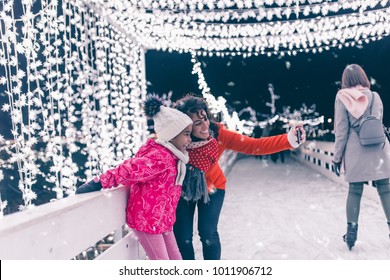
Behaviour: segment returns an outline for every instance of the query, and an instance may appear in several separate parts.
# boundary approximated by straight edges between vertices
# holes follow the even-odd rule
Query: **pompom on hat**
[[[157,134],[157,139],[164,141],[169,141],[175,137],[182,132],[185,128],[193,123],[189,116],[175,109],[164,106],[162,100],[158,96],[154,95],[149,95],[144,104],[144,109],[145,113],[148,118],[153,118],[154,122],[154,129]]]

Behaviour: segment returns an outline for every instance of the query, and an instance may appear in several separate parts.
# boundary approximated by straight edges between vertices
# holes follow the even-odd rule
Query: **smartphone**
[[[296,128],[297,136],[297,143],[300,144],[301,136],[301,132],[299,128],[297,130]]]

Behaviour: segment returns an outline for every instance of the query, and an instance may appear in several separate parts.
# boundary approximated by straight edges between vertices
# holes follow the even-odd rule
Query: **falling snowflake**
[[[370,77],[370,84],[373,85],[377,85],[377,83],[376,79],[375,79],[372,77]]]

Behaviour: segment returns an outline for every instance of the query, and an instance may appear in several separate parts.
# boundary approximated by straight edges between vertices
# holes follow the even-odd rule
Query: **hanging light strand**
[[[222,23],[237,22],[243,21],[243,22],[256,20],[257,22],[264,21],[271,21],[283,19],[286,20],[294,20],[298,18],[314,18],[317,16],[328,16],[334,14],[361,12],[388,6],[388,1],[378,0],[367,1],[365,0],[357,0],[353,1],[347,1],[340,3],[340,1],[330,2],[322,2],[318,4],[308,3],[301,5],[281,7],[269,7],[265,6],[245,9],[241,8],[212,9],[210,10],[188,10],[154,9],[146,10],[142,8],[132,7],[139,14],[143,14],[146,20],[151,20],[154,16],[167,21],[184,22],[194,21],[201,22],[218,22]]]
[[[141,1],[137,0],[128,0],[127,2],[135,7],[145,9],[161,10],[165,9],[180,12],[226,9],[249,9],[267,7],[293,7],[305,5],[324,4],[329,4],[337,2],[346,5],[350,4],[352,0],[337,0],[339,1],[331,0],[220,0],[216,1],[204,0],[191,0],[185,1],[163,0],[158,1],[152,0],[145,0]],[[357,0],[352,2],[358,2]]]

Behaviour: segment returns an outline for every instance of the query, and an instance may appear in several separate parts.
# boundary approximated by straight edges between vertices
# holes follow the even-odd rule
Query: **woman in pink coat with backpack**
[[[342,89],[337,93],[335,101],[335,148],[333,160],[336,175],[340,176],[340,171],[344,171],[344,178],[349,184],[349,189],[346,206],[347,224],[347,231],[343,238],[350,251],[354,245],[357,239],[358,227],[358,221],[360,210],[360,204],[363,191],[364,183],[368,181],[372,181],[378,192],[387,219],[387,223],[390,231],[390,187],[389,183],[390,171],[390,151],[389,142],[384,135],[384,130],[383,132],[381,143],[368,145],[362,142],[357,131],[360,120],[366,116],[371,115],[382,121],[383,116],[383,105],[379,94],[370,90],[370,83],[365,72],[362,67],[356,64],[346,66],[342,75]]]
[[[145,103],[145,112],[147,116],[154,119],[154,129],[157,134],[157,140],[149,139],[139,150],[134,157],[126,160],[116,168],[107,171],[99,177],[80,186],[77,190],[77,194],[115,187],[122,185],[131,189],[130,190],[126,212],[127,224],[132,228],[150,260],[178,260],[182,259],[172,230],[176,219],[176,210],[182,189],[182,185],[185,175],[188,158],[186,147],[191,141],[192,120],[185,114],[177,110],[163,106],[161,100],[152,95]]]

